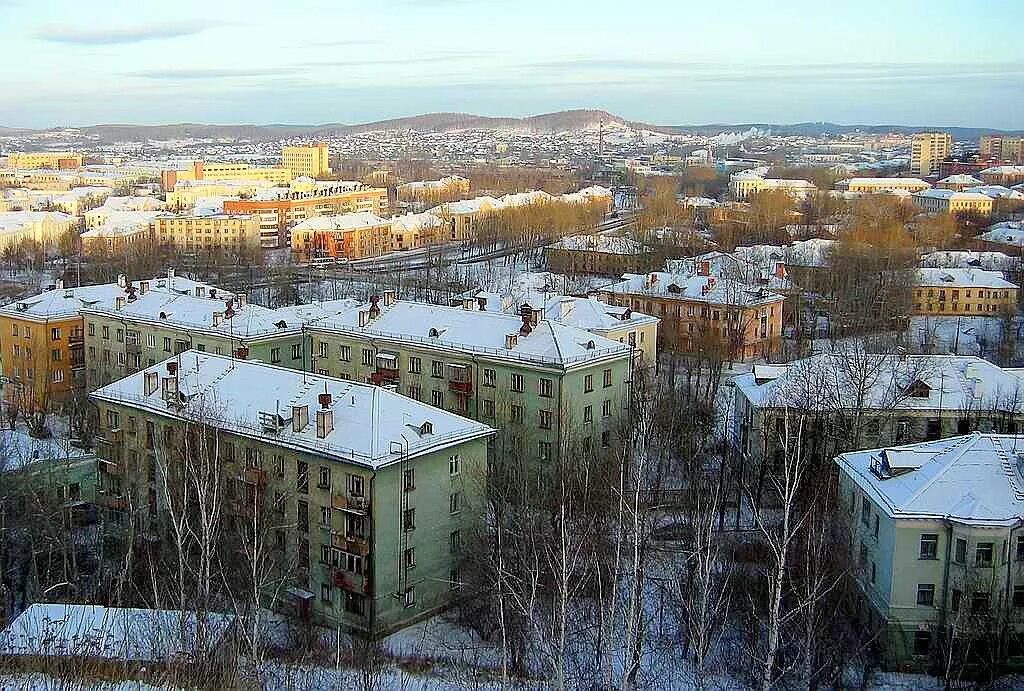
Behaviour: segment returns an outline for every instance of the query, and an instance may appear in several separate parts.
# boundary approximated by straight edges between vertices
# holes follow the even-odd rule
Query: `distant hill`
[[[444,132],[466,129],[516,129],[533,132],[558,132],[596,127],[600,121],[665,133],[712,135],[724,132],[742,132],[754,128],[768,130],[777,135],[816,136],[856,132],[875,133],[911,133],[920,131],[939,130],[949,132],[956,139],[975,139],[985,133],[1002,133],[1024,135],[1024,130],[1006,131],[988,128],[890,125],[846,125],[824,122],[786,124],[766,123],[686,125],[658,125],[631,121],[603,110],[576,109],[519,118],[483,116],[466,113],[434,113],[356,124],[330,123],[315,125],[266,124],[217,125],[197,123],[185,123],[156,125],[102,124],[77,128],[84,136],[105,142],[159,140],[192,138],[201,139],[247,139],[255,141],[269,141],[293,137],[317,137],[379,131],[397,131],[408,130]],[[0,136],[16,136],[45,131],[0,127]]]

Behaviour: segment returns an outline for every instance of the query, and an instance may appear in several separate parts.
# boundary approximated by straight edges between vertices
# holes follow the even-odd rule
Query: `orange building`
[[[293,254],[298,258],[306,260],[321,257],[359,259],[378,256],[391,251],[391,222],[368,212],[360,212],[333,216],[319,216],[305,220],[291,229],[291,245]]]
[[[646,274],[625,274],[622,281],[598,290],[599,297],[610,304],[628,308],[662,319],[659,334],[662,349],[690,352],[705,351],[708,347],[720,348],[727,359],[746,360],[770,357],[776,350],[781,339],[784,296],[759,287],[738,282],[730,279],[699,275],[686,276],[659,272]]]

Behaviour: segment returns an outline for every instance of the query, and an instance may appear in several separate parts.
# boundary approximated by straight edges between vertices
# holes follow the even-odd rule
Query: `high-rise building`
[[[915,133],[912,140],[911,157],[911,175],[929,176],[937,173],[940,162],[950,154],[952,147],[952,137],[948,133],[938,132]]]
[[[327,176],[332,172],[329,163],[329,146],[325,143],[319,143],[308,146],[287,146],[282,148],[282,161],[284,167],[290,169],[294,176],[307,176],[315,179]]]
[[[988,135],[980,137],[979,148],[979,154],[983,160],[995,159],[1012,163],[1024,163],[1024,137],[1007,137],[999,135]]]

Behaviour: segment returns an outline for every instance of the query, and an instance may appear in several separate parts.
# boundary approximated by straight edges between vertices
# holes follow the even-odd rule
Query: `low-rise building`
[[[1017,307],[1018,286],[1004,279],[1002,272],[968,268],[919,268],[916,273],[912,297],[912,314],[938,316],[946,315],[989,316],[998,316],[1015,311]]]
[[[75,219],[68,214],[51,211],[8,211],[0,213],[0,250],[10,247],[16,247],[27,241],[37,243],[46,248],[55,246],[61,235],[75,226]]]
[[[1001,165],[987,168],[981,171],[978,175],[986,184],[991,185],[1013,186],[1024,182],[1024,165]]]
[[[547,301],[543,308],[546,319],[579,328],[617,342],[626,344],[636,349],[636,362],[647,367],[657,367],[658,326],[661,319],[623,307],[607,304],[596,299],[565,296],[555,296]]]
[[[433,244],[442,239],[444,225],[441,219],[429,212],[406,214],[390,218],[391,228],[391,240],[392,250],[397,251],[415,249]]]
[[[455,175],[449,175],[436,180],[408,182],[397,186],[397,197],[399,202],[403,202],[422,205],[433,205],[458,200],[468,196],[470,189],[470,183],[468,179]]]
[[[835,183],[835,189],[846,192],[868,194],[884,193],[896,191],[917,192],[931,188],[931,184],[918,178],[852,178]]]
[[[1024,137],[1015,137],[999,135],[982,135],[979,141],[979,155],[984,160],[997,160],[1009,163],[1024,164]]]
[[[79,236],[84,253],[118,253],[133,245],[140,244],[152,239],[154,222],[160,217],[170,215],[165,211],[105,211],[102,216],[103,222],[91,226]]]
[[[930,189],[912,194],[912,199],[914,204],[923,211],[929,213],[948,213],[952,214],[963,213],[973,213],[983,215],[990,215],[993,209],[993,199],[987,195],[975,192],[959,192],[949,189]]]
[[[761,192],[772,191],[782,191],[794,198],[801,199],[817,191],[816,185],[806,180],[793,179],[767,178],[763,176],[768,172],[763,169],[751,169],[732,174],[730,178],[729,188],[733,198],[739,201],[747,200],[753,195]]]
[[[618,277],[626,273],[643,273],[656,269],[661,263],[660,257],[653,249],[627,237],[600,235],[567,235],[557,242],[544,248],[544,254],[548,269],[552,272],[571,275],[592,274]]]
[[[288,167],[262,167],[252,166],[246,163],[193,161],[191,165],[183,169],[165,170],[161,172],[161,182],[164,190],[173,190],[179,181],[188,180],[231,181],[260,181],[273,185],[287,185],[294,176]]]
[[[443,220],[446,230],[444,239],[450,241],[462,241],[471,240],[475,237],[478,225],[486,216],[499,210],[502,206],[501,201],[489,196],[484,196],[471,199],[444,203],[427,211]]]
[[[99,227],[106,224],[112,219],[127,213],[149,212],[165,210],[165,203],[156,197],[148,196],[110,196],[105,199],[102,205],[87,211],[84,215],[85,225],[87,229]]]
[[[781,338],[783,296],[762,287],[739,282],[731,279],[700,275],[682,275],[659,272],[640,275],[625,274],[622,281],[597,290],[599,297],[611,304],[630,308],[662,319],[659,334],[660,346],[684,352],[695,352],[716,349],[727,359],[746,360],[769,357],[776,349]]]
[[[187,252],[199,253],[219,250],[235,256],[240,254],[250,256],[261,248],[259,219],[254,216],[221,214],[203,215],[175,216],[163,215],[156,218],[153,223],[155,240],[163,247],[171,247]]]
[[[379,256],[392,250],[391,223],[371,212],[364,211],[339,215],[325,215],[309,218],[292,227],[290,232],[292,253],[298,258],[307,260],[322,257],[360,259]]]
[[[1024,653],[1021,637],[1024,632],[1024,532],[1020,528],[1024,511],[1024,472],[1021,461],[1024,437],[987,434],[975,434],[929,442],[845,453],[834,459],[839,471],[839,496],[851,527],[851,562],[868,610],[862,618],[875,630],[888,667],[912,665],[929,669],[938,655],[968,658],[974,647],[993,647],[994,655],[1019,659]],[[993,629],[997,622],[1004,622],[1005,635]],[[946,649],[948,639],[956,639],[956,650]],[[1006,636],[1001,645],[991,637]]]
[[[543,310],[529,308],[517,316],[481,310],[473,298],[460,308],[396,300],[392,292],[385,292],[383,300],[307,325],[311,343],[311,370],[321,374],[391,386],[412,398],[484,422],[501,430],[499,452],[521,458],[546,461],[570,450],[580,453],[603,453],[617,443],[615,432],[628,409],[630,383],[636,354],[632,345],[610,340],[575,327],[545,319]]]
[[[961,192],[973,187],[984,185],[983,181],[971,175],[962,173],[948,176],[940,180],[936,183],[935,187],[939,189],[946,189]]]
[[[271,517],[281,525],[270,548],[287,553],[282,562],[295,565],[287,595],[301,613],[322,624],[346,628],[375,639],[448,607],[463,581],[459,569],[463,542],[484,518],[489,427],[375,386],[192,350],[99,389],[91,395],[98,406],[103,435],[100,456],[105,462],[100,478],[113,524],[129,512],[139,527],[159,522],[167,510],[168,497],[162,482],[173,471],[168,459],[182,458],[184,439],[199,434],[216,439],[217,464],[225,474],[222,511],[227,522],[253,516]]]
[[[1006,221],[989,226],[984,233],[979,234],[975,239],[979,248],[1000,251],[1019,257],[1024,256],[1024,221]]]
[[[10,168],[19,169],[36,169],[43,168],[47,169],[70,170],[81,168],[83,161],[82,154],[70,151],[46,151],[44,152],[13,152],[7,155],[7,164]]]

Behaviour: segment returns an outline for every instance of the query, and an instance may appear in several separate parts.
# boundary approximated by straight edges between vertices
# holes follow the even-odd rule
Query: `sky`
[[[601,108],[630,119],[660,124],[840,122],[846,124],[893,124],[1024,129],[1024,46],[1019,37],[1019,0],[861,0],[855,3],[826,0],[699,1],[679,0],[279,0],[0,0],[0,125],[23,127],[75,126],[102,123],[355,123],[436,111],[522,116],[574,108]]]

